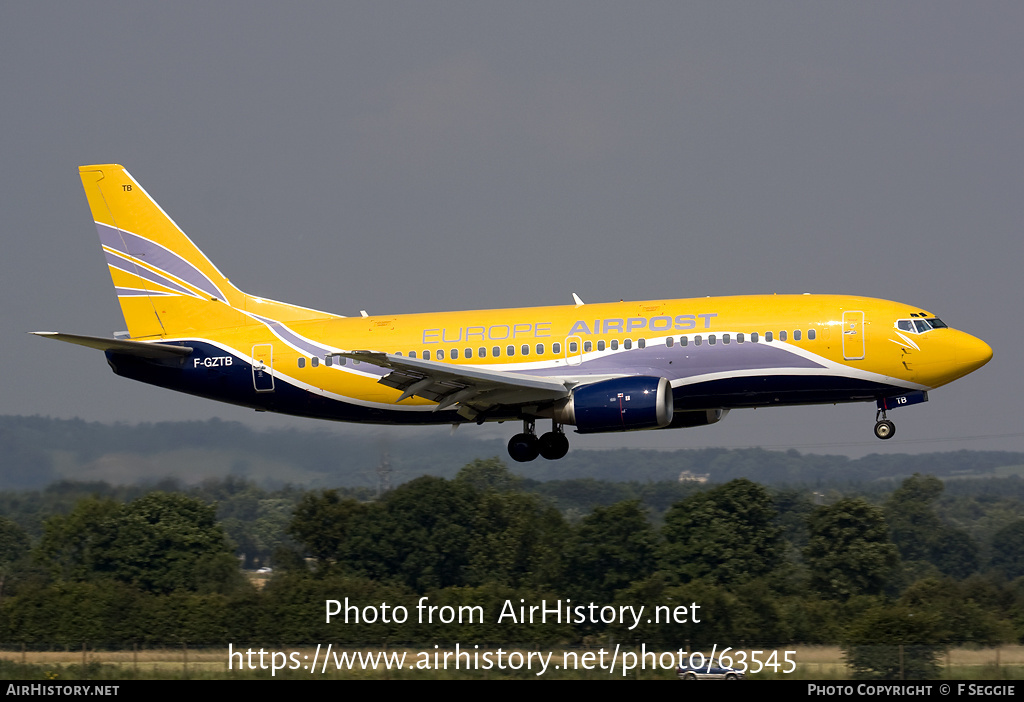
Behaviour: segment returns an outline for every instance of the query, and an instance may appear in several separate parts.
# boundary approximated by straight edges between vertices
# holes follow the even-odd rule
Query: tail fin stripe
[[[144,280],[151,282],[179,293],[195,297],[200,297],[186,288],[167,277],[137,265],[133,265],[134,270],[128,270],[124,264],[136,262],[127,260],[109,251],[104,250],[107,260],[108,266],[113,269],[122,271],[130,275],[134,275]]]
[[[210,278],[191,263],[172,251],[150,240],[130,232],[97,222],[96,226],[103,246],[124,254],[166,274],[172,275],[223,302],[227,302],[227,298]]]
[[[162,296],[176,296],[176,293],[159,291],[154,291],[143,289],[119,287],[115,287],[115,291],[118,297],[139,297]]]
[[[228,278],[218,268],[214,263],[207,258],[178,224],[164,210],[160,205],[132,175],[127,170],[122,167],[123,172],[132,182],[146,197],[161,214],[175,229],[184,239],[192,247],[202,256],[204,260],[219,277]]]

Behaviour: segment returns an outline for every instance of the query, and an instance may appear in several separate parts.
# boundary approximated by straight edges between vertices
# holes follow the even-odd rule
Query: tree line
[[[243,481],[215,484],[190,492],[132,488],[119,495],[86,496],[27,530],[11,516],[0,517],[0,642],[38,647],[73,646],[299,644],[408,645],[522,643],[578,644],[596,640],[675,647],[846,643],[856,651],[881,638],[928,646],[927,663],[943,645],[1018,642],[1024,638],[1024,522],[1002,501],[986,521],[1000,524],[981,542],[941,508],[945,484],[934,476],[914,475],[879,500],[851,494],[775,490],[742,477],[712,486],[690,485],[661,511],[637,497],[598,505],[585,513],[558,508],[556,499],[510,473],[499,459],[468,463],[451,479],[423,476],[374,499],[354,491],[333,489],[263,493]],[[567,602],[603,606],[700,606],[700,621],[582,623],[497,621],[506,602],[531,604]],[[325,601],[346,599],[360,607],[413,606],[424,598],[434,607],[487,613],[482,621],[384,621],[382,617],[347,624],[325,621]],[[274,572],[260,589],[243,575],[240,548],[272,551],[257,562],[273,562]],[[0,501],[6,515],[26,514],[15,509],[12,495]]]

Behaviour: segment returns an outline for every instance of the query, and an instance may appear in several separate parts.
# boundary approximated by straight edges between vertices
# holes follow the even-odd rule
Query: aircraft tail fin
[[[195,331],[260,323],[251,316],[256,314],[282,321],[331,317],[325,313],[248,296],[233,285],[120,164],[80,166],[79,171],[121,307],[131,338],[162,338],[186,335]]]

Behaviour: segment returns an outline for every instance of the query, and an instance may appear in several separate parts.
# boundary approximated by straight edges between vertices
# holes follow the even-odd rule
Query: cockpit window
[[[939,319],[934,317],[925,319],[924,318],[904,319],[898,320],[896,324],[897,329],[905,332],[922,334],[933,329],[944,328],[949,328],[946,324]]]

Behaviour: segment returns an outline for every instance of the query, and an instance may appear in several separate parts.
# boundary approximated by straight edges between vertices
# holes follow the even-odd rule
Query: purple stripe
[[[120,257],[108,251],[104,251],[108,265],[124,270],[146,280],[171,289],[186,295],[197,297],[199,296],[167,277],[136,265],[130,261]],[[128,267],[134,268],[134,271],[127,271]]]
[[[166,272],[186,282],[213,297],[226,302],[225,298],[213,281],[192,264],[176,254],[142,237],[127,231],[99,223],[97,223],[97,229],[102,245],[143,261],[148,265]]]
[[[323,358],[331,353],[330,349],[315,344],[295,334],[282,323],[272,319],[253,314],[251,316],[269,327],[282,339],[308,356]],[[390,369],[378,367],[365,362],[360,364],[358,371],[371,375],[383,376],[391,372]]]
[[[620,351],[604,357],[585,361],[582,365],[521,371],[525,374],[544,376],[574,374],[616,374],[627,373],[632,375],[648,373],[665,377],[671,380],[689,378],[711,373],[762,369],[769,371],[787,368],[826,368],[823,365],[771,343],[733,343],[726,345],[720,341],[712,347],[705,338],[702,346],[695,346],[692,341],[685,347],[677,345],[671,348],[659,345],[642,349],[636,348],[626,351]]]
[[[318,356],[322,357],[330,353],[329,349],[314,344],[300,337],[290,330],[280,322],[253,314],[253,317],[270,327],[285,341],[309,356]]]
[[[174,293],[153,291],[131,288],[115,287],[115,292],[120,297],[129,296],[133,297],[166,296],[176,295]]]

